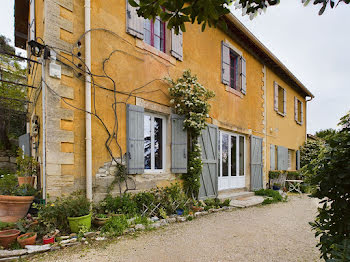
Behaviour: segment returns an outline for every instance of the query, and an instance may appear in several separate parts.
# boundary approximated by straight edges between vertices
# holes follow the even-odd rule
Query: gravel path
[[[99,242],[92,246],[79,246],[56,252],[43,254],[34,258],[33,261],[163,261],[254,261],[261,262],[266,261],[270,262],[277,261],[318,261],[319,253],[316,247],[317,241],[308,223],[314,219],[317,207],[317,201],[304,196],[300,197],[296,196],[290,197],[288,203],[280,203],[267,206],[261,206],[211,214],[189,222],[178,224],[173,224],[165,228],[154,231],[142,233],[139,237],[128,236],[116,241],[104,243]]]

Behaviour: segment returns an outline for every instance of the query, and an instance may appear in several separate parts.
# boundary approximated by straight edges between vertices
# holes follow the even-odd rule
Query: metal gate
[[[263,188],[263,164],[262,149],[262,145],[263,139],[252,135],[251,138],[251,190],[257,190]]]
[[[203,166],[202,173],[200,177],[200,182],[201,184],[199,192],[199,199],[212,198],[217,196],[218,180],[218,127],[214,125],[208,124],[207,125],[206,129],[202,130],[201,137],[200,135],[199,141],[202,151],[202,158]]]

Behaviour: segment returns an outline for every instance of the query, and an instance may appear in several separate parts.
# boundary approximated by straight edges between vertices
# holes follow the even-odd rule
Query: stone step
[[[264,200],[264,197],[260,196],[249,196],[251,197],[246,197],[232,200],[230,204],[231,206],[240,208],[244,208],[254,206],[261,204]]]
[[[219,193],[218,198],[221,200],[229,199],[234,200],[242,198],[245,198],[254,196],[256,194],[253,192],[246,191],[242,191],[240,192],[233,192]]]

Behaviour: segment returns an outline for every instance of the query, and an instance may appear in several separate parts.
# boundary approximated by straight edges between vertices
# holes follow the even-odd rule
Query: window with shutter
[[[279,114],[283,116],[286,116],[287,106],[287,98],[286,89],[285,89],[278,84],[278,83],[274,81],[274,110]]]
[[[144,108],[139,106],[127,104],[127,123],[126,121],[127,127],[127,170],[128,174],[142,174],[144,171]]]
[[[222,83],[228,86],[232,89],[242,93],[242,94],[246,94],[246,60],[236,52],[226,43],[222,40],[222,57],[221,61],[222,79]]]
[[[298,99],[295,97],[295,121],[300,125],[304,124],[303,123],[303,102],[302,102]]]
[[[184,117],[177,115],[173,114],[172,116],[171,114],[171,123],[172,137],[171,146],[172,158],[171,156],[172,162],[171,171],[174,173],[187,173],[187,132],[185,128],[184,130]]]

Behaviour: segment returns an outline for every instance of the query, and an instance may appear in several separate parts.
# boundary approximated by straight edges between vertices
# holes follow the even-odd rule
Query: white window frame
[[[247,160],[246,153],[246,139],[244,135],[223,131],[220,131],[219,140],[219,152],[220,164],[219,162],[220,168],[219,173],[219,177],[225,177],[221,174],[223,174],[222,169],[223,165],[222,164],[222,135],[225,134],[229,136],[228,143],[228,148],[230,149],[231,147],[231,137],[235,135],[237,143],[236,150],[236,176],[231,176],[231,151],[232,150],[228,150],[229,153],[228,158],[228,175],[227,177],[245,177],[246,175],[246,158]],[[240,176],[239,171],[240,171],[239,154],[239,137],[243,137],[244,141],[244,175]]]
[[[150,125],[151,131],[151,169],[148,169],[144,168],[144,173],[153,173],[151,174],[159,173],[163,173],[165,170],[167,164],[166,159],[166,145],[167,141],[166,137],[167,131],[166,133],[167,128],[167,124],[166,117],[163,115],[153,113],[149,112],[145,112],[143,117],[148,116],[152,117],[151,118],[151,127]],[[157,118],[161,118],[163,123],[162,138],[163,142],[162,147],[162,158],[163,160],[162,165],[162,169],[156,169],[154,168],[155,162],[155,157],[154,144],[155,140],[154,133],[154,120],[155,116]]]

